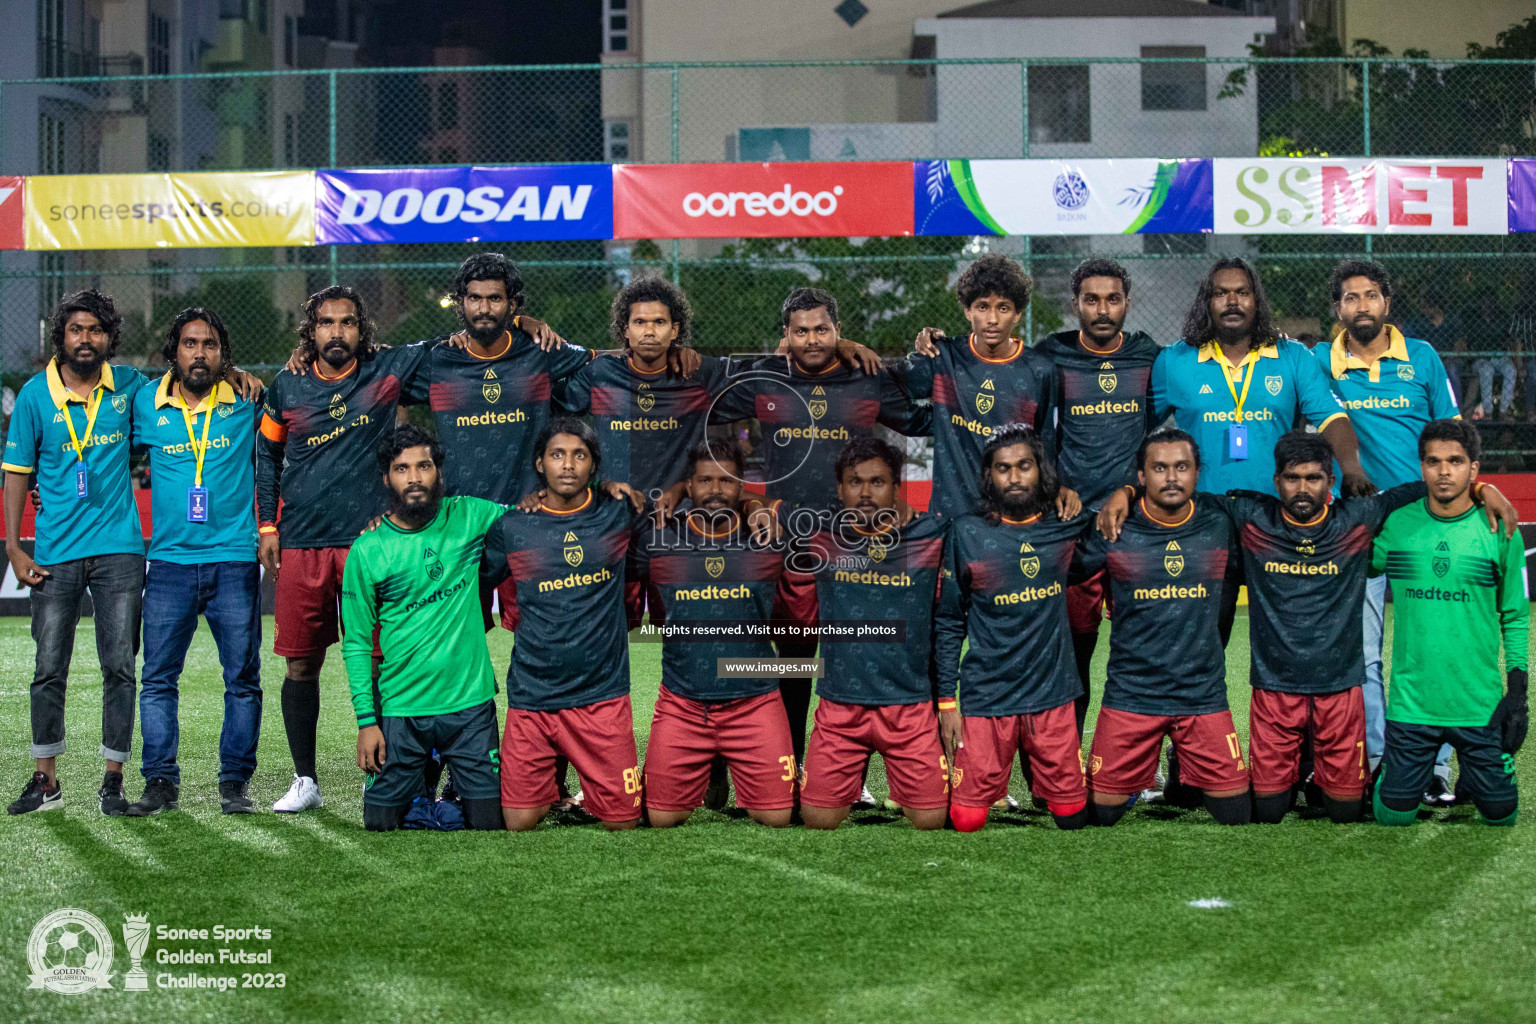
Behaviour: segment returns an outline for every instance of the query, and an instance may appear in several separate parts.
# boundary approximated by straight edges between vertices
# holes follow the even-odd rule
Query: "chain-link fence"
[[[1137,60],[962,60],[325,70],[155,77],[139,75],[0,82],[0,172],[29,174],[517,163],[856,160],[1011,157],[1536,156],[1536,62],[1375,59],[1166,59]],[[779,303],[792,286],[814,282],[839,296],[846,332],[890,354],[905,350],[919,326],[963,327],[949,288],[964,261],[983,251],[1007,251],[1024,261],[1040,284],[1027,329],[1035,336],[1070,321],[1070,268],[1087,255],[1109,255],[1127,264],[1134,282],[1132,324],[1163,340],[1175,339],[1197,283],[1216,255],[1241,253],[1258,261],[1278,316],[1291,334],[1325,336],[1330,324],[1326,275],[1339,256],[1370,251],[1399,279],[1393,318],[1441,346],[1470,414],[1481,415],[1498,468],[1521,469],[1536,446],[1536,379],[1523,356],[1536,346],[1536,236],[1095,236],[519,243],[500,246],[524,268],[530,309],[574,341],[604,347],[608,301],[633,274],[660,273],[680,281],[694,301],[698,345],[709,351],[758,351],[776,339]],[[155,364],[159,332],[177,309],[195,303],[215,307],[231,326],[242,363],[271,367],[291,349],[296,310],[307,293],[336,280],[360,286],[387,342],[402,343],[451,331],[456,319],[444,299],[454,268],[475,244],[0,254],[0,358],[11,386],[41,363],[43,317],[65,292],[91,284],[113,293],[127,318],[124,357]]]

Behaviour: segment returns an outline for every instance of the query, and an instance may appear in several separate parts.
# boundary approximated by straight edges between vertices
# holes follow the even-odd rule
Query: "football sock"
[[[1269,794],[1253,793],[1253,817],[1256,822],[1268,824],[1277,824],[1283,821],[1285,815],[1290,808],[1293,794],[1291,789],[1279,793]]]
[[[989,808],[978,808],[968,807],[952,804],[950,808],[950,817],[956,831],[966,833],[975,832],[981,829],[986,821]]]
[[[1099,826],[1106,827],[1116,824],[1126,813],[1132,804],[1128,801],[1122,804],[1109,805],[1090,803],[1092,823]]]
[[[1250,823],[1252,819],[1253,803],[1249,793],[1245,793],[1234,796],[1224,797],[1203,796],[1203,803],[1205,807],[1218,823],[1224,825],[1240,825]]]
[[[285,677],[281,689],[281,708],[285,731],[296,775],[316,779],[316,740],[319,711],[319,680],[299,680]]]
[[[1058,828],[1064,830],[1075,830],[1083,828],[1088,822],[1089,817],[1086,798],[1073,803],[1065,803],[1049,802],[1047,806],[1055,821]]]
[[[504,830],[504,825],[499,796],[489,798],[461,798],[466,826],[472,830]]]
[[[365,803],[363,807],[364,824],[367,831],[390,831],[401,828],[409,808],[402,806],[384,806]]]
[[[1420,802],[1418,798],[1382,798],[1379,783],[1373,795],[1373,807],[1376,823],[1388,826],[1412,826],[1417,820],[1419,806]]]
[[[1331,821],[1338,824],[1345,824],[1359,821],[1363,813],[1363,798],[1345,801],[1337,800],[1324,793],[1323,802]]]

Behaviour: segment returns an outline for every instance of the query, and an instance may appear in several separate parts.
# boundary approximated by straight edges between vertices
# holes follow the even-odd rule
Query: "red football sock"
[[[1052,815],[1059,817],[1068,817],[1078,813],[1084,809],[1087,803],[1086,798],[1069,804],[1048,802],[1048,809]]]
[[[949,811],[951,820],[956,831],[968,833],[980,830],[985,824],[989,809],[985,807],[980,808],[966,807],[952,804]]]

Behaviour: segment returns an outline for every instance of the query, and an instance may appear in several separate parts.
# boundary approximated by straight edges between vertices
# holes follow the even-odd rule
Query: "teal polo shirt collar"
[[[188,408],[175,385],[172,372],[167,372],[162,378],[157,388],[154,400],[155,409],[171,406],[184,410]],[[226,381],[221,381],[191,411],[194,417],[200,412],[207,411],[211,413],[219,404],[234,404],[236,397],[232,386]]]

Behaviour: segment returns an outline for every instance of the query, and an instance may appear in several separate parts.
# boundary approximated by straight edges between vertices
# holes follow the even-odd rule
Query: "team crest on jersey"
[[[330,401],[329,410],[329,415],[336,420],[340,420],[346,415],[347,407],[340,393],[335,393]]]
[[[1277,396],[1281,391],[1283,384],[1283,380],[1281,376],[1276,375],[1274,376],[1266,376],[1265,381],[1266,390],[1273,396]]]
[[[1414,367],[1408,363],[1400,363],[1396,370],[1397,376],[1405,382],[1413,380],[1415,375]]]
[[[125,412],[127,407],[127,395],[114,395],[112,399],[112,406],[115,411],[120,414]]]
[[[867,547],[867,554],[870,559],[875,562],[882,562],[888,554],[888,548],[881,544],[870,542]]]
[[[1098,383],[1101,389],[1106,393],[1113,393],[1117,385],[1117,376],[1113,373],[1100,373],[1098,376]]]
[[[651,392],[648,384],[641,383],[638,388],[636,403],[641,411],[649,413],[653,409],[655,402],[655,395]]]
[[[812,397],[808,404],[809,410],[813,418],[818,420],[826,414],[828,406],[824,390],[821,386],[816,386],[812,392]]]
[[[993,409],[995,403],[994,384],[990,378],[984,380],[981,385],[976,398],[976,407],[979,414],[985,415]]]
[[[1040,570],[1040,559],[1036,556],[1021,558],[1019,563],[1021,570],[1026,577],[1031,579],[1035,578]]]
[[[217,413],[220,418],[227,419],[234,411],[233,406],[229,404],[220,404],[217,408]]]
[[[1209,384],[1203,384],[1198,393],[1202,395],[1214,393]]]
[[[444,574],[444,568],[437,554],[433,548],[429,547],[424,551],[424,558],[428,575],[432,581],[436,582],[440,580]]]
[[[725,569],[725,560],[723,556],[713,556],[705,558],[704,565],[706,570],[711,577],[715,578],[719,578]]]
[[[1440,541],[1432,560],[1432,569],[1436,578],[1443,578],[1448,574],[1450,567],[1449,547],[1445,541]]]
[[[1102,757],[1098,755],[1093,755],[1091,761],[1091,774],[1094,775],[1098,774],[1102,766]]]
[[[482,384],[482,393],[487,403],[494,404],[498,402],[502,392],[501,386],[499,382],[492,383],[487,382]]]
[[[1309,538],[1305,538],[1296,547],[1297,554],[1306,557],[1311,557],[1316,554],[1314,542]]]
[[[579,567],[583,560],[583,550],[574,532],[568,531],[563,538],[564,544],[563,554],[567,563],[573,567]]]
[[[1181,552],[1180,554],[1165,554],[1164,563],[1165,569],[1170,576],[1178,577],[1184,568],[1184,559]],[[1169,541],[1164,551],[1182,551],[1176,541]]]

